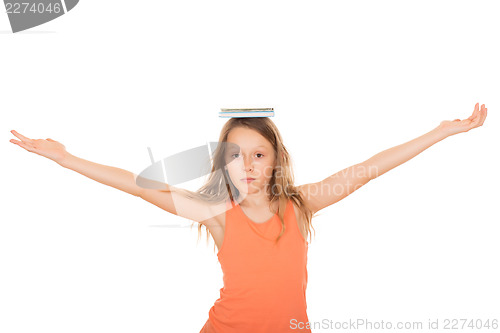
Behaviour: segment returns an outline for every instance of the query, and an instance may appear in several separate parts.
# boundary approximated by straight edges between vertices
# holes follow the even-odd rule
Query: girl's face
[[[224,157],[229,176],[231,180],[240,193],[244,194],[257,193],[264,190],[267,194],[266,187],[271,179],[275,163],[275,157],[274,150],[269,141],[256,131],[251,129],[238,127],[231,130],[227,138],[228,146]],[[252,178],[256,180],[246,181],[245,178]]]

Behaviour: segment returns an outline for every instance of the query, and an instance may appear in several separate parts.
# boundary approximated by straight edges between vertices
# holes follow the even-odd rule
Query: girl
[[[308,236],[311,241],[311,220],[316,212],[341,200],[371,180],[407,161],[442,139],[483,125],[488,111],[477,103],[471,116],[463,120],[443,121],[434,129],[415,139],[377,154],[366,160],[338,172],[317,183],[295,186],[290,157],[277,128],[269,118],[232,118],[227,121],[220,134],[219,144],[214,153],[212,167],[206,184],[197,191],[193,192],[150,180],[140,180],[155,184],[155,189],[138,186],[138,176],[123,169],[98,164],[77,157],[67,152],[64,145],[52,139],[30,139],[14,131],[10,131],[20,140],[9,140],[28,151],[50,159],[89,178],[139,197],[171,213],[197,222],[199,236],[203,224],[218,248],[217,255],[223,271],[224,286],[220,290],[220,297],[209,310],[208,319],[199,333],[311,332],[306,311],[307,262]]]

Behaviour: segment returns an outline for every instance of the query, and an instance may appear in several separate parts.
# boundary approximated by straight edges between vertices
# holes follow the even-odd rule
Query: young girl
[[[476,104],[472,115],[465,120],[443,121],[437,127],[417,138],[377,154],[365,161],[346,168],[319,182],[295,187],[290,157],[279,132],[270,118],[232,118],[227,121],[221,132],[218,145],[213,154],[211,172],[205,185],[195,192],[156,182],[156,189],[138,186],[138,176],[123,169],[98,164],[77,157],[67,152],[64,145],[52,139],[30,139],[14,131],[10,131],[22,141],[11,139],[10,141],[29,151],[53,160],[63,167],[73,170],[99,182],[139,197],[171,213],[199,223],[198,233],[204,225],[219,249],[217,254],[223,273],[224,286],[220,290],[220,297],[209,310],[208,319],[199,333],[311,332],[306,311],[307,262],[308,236],[311,241],[311,220],[316,212],[341,200],[371,180],[407,161],[442,139],[480,126],[484,123],[487,113],[485,105]]]

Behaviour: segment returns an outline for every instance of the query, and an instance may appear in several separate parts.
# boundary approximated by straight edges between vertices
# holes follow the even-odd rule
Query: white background
[[[325,209],[312,221],[317,233],[309,248],[307,301],[309,321],[366,319],[375,322],[419,321],[438,320],[441,328],[446,319],[500,319],[498,152],[500,99],[498,34],[500,27],[495,1],[142,1],[82,1],[65,16],[23,32],[12,34],[6,13],[0,13],[0,117],[3,188],[0,231],[0,332],[199,332],[222,286],[222,275],[211,238],[207,246],[205,231],[197,244],[197,226],[128,194],[89,179],[9,142],[12,128],[30,138],[51,138],[62,142],[71,153],[85,159],[139,173],[150,164],[148,146],[156,160],[218,139],[224,120],[218,117],[220,107],[275,107],[274,119],[293,158],[297,185],[317,181],[388,148],[407,142],[435,128],[441,121],[468,118],[477,102],[486,104],[489,116],[482,127],[442,140],[414,158],[374,180],[345,199]],[[183,187],[195,190],[202,184],[194,182]],[[332,332],[331,328],[315,328],[312,332]]]

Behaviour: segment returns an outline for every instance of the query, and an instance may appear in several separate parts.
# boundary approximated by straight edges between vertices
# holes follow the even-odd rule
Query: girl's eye
[[[231,157],[234,158],[238,158],[233,156],[238,155],[240,155],[236,153],[237,154],[232,154]],[[262,155],[263,157],[263,154],[259,153],[255,154],[258,155]]]

